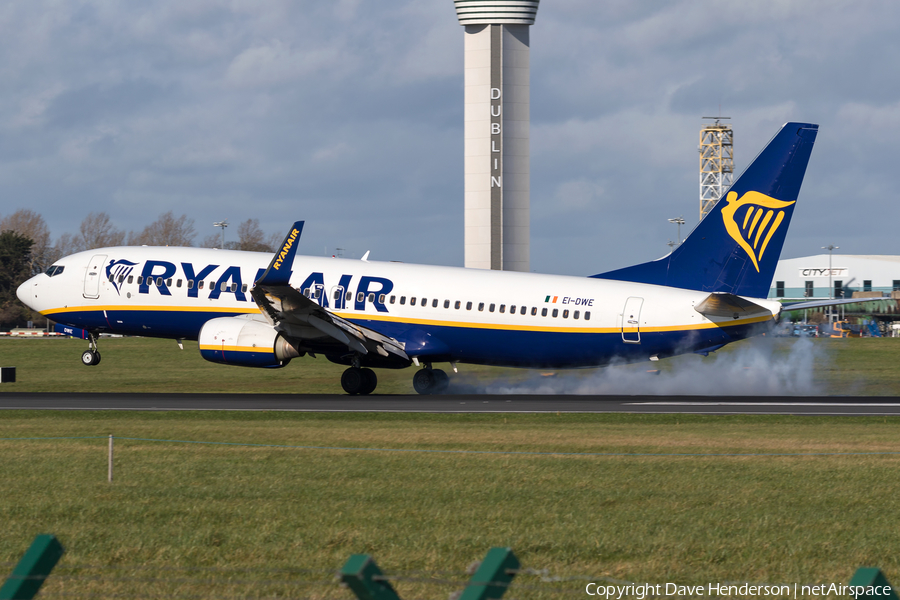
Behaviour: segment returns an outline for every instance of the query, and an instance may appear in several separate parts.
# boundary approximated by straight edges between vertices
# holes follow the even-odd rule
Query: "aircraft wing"
[[[296,243],[302,231],[303,221],[294,224],[271,262],[269,267],[251,291],[252,296],[269,322],[284,334],[311,348],[335,347],[335,342],[363,355],[374,353],[388,359],[394,358],[406,362],[410,360],[401,342],[368,328],[357,325],[331,312],[289,285],[290,270],[296,250]]]

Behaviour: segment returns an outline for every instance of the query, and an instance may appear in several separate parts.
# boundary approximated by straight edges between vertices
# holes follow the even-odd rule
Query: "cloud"
[[[266,231],[278,231],[295,218],[306,218],[308,249],[341,246],[409,262],[462,264],[463,33],[450,2],[419,0],[373,3],[348,0],[326,3],[150,0],[144,4],[40,1],[0,6],[0,74],[5,84],[0,103],[0,192],[9,211],[26,206],[43,213],[54,237],[74,231],[87,212],[109,211],[119,228],[139,230],[169,208],[202,222],[258,218]],[[894,32],[900,6],[885,0],[861,4],[813,0],[751,4],[679,0],[661,6],[624,1],[562,0],[542,4],[531,32],[531,135],[532,269],[583,275],[659,257],[674,234],[666,219],[683,214],[690,224],[698,210],[697,138],[702,116],[721,111],[733,120],[738,168],[744,167],[786,119],[820,122],[821,130],[784,255],[800,256],[851,235],[856,253],[895,253],[895,234],[889,219],[870,219],[862,237],[838,218],[850,203],[874,215],[891,211],[900,177],[893,165],[900,83],[892,74],[900,57],[900,40]]]

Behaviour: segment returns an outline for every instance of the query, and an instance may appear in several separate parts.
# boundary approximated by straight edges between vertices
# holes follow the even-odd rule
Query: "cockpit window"
[[[50,267],[44,273],[51,277],[61,274],[64,270],[64,266],[60,265],[54,265]]]

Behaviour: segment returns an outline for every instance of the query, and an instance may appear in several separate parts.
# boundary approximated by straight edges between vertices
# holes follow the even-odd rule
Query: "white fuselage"
[[[578,367],[602,365],[617,360],[644,360],[713,348],[757,333],[779,314],[779,303],[754,298],[767,312],[746,318],[708,317],[694,310],[710,293],[668,287],[591,278],[298,256],[294,259],[290,284],[334,314],[405,343],[407,355],[425,361],[453,361],[514,366]],[[91,331],[195,340],[203,324],[212,317],[254,315],[260,312],[249,291],[270,262],[271,254],[207,249],[164,247],[118,247],[93,250],[68,256],[53,265],[63,270],[35,276],[18,288],[19,299],[54,321]]]

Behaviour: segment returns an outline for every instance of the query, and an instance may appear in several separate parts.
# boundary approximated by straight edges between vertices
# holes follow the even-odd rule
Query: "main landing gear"
[[[426,367],[416,372],[413,378],[413,386],[417,393],[425,395],[437,394],[447,389],[449,385],[449,377],[444,371],[437,369],[432,369],[430,365],[426,365]]]
[[[377,385],[377,378],[375,372],[368,368],[360,368],[358,359],[354,359],[352,366],[344,371],[341,378],[341,386],[348,395],[369,395],[374,391]],[[413,386],[417,393],[425,395],[438,394],[446,390],[450,382],[449,377],[444,371],[432,368],[430,364],[426,364],[424,368],[416,372],[413,378]]]
[[[341,386],[346,393],[352,395],[367,395],[372,393],[375,389],[377,385],[377,377],[374,371],[368,368],[361,368],[356,365],[345,370],[341,378]]]
[[[90,347],[82,353],[81,357],[82,363],[86,366],[95,366],[99,364],[101,360],[101,356],[98,350],[96,339],[93,333],[89,333],[89,339]]]

